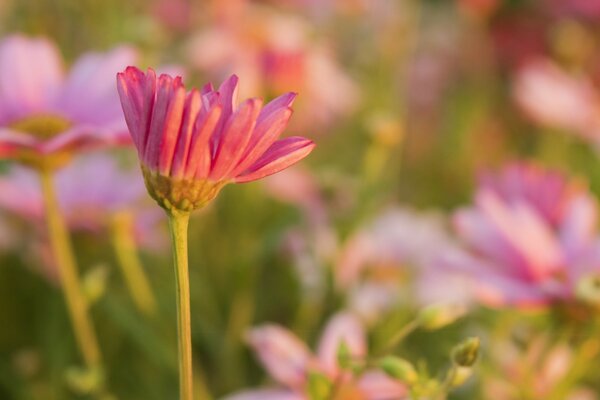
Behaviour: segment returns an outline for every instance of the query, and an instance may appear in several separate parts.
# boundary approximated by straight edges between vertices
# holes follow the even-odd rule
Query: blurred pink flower
[[[306,345],[292,333],[285,329],[276,325],[264,325],[249,331],[248,341],[271,376],[279,383],[286,387],[286,390],[260,390],[246,391],[230,396],[226,400],[309,400],[307,382],[310,371],[325,374],[332,382],[337,380],[340,384],[337,394],[334,398],[340,400],[347,399],[365,400],[402,399],[406,394],[406,388],[400,383],[389,378],[381,372],[371,370],[354,379],[349,372],[340,369],[337,362],[337,352],[343,340],[353,358],[362,359],[366,356],[367,350],[366,335],[358,319],[347,313],[339,313],[332,318],[327,325],[318,345],[316,355],[312,354]]]
[[[137,225],[140,234],[157,221],[156,213],[153,209],[140,209],[141,200],[146,197],[143,181],[136,171],[124,171],[113,158],[103,154],[93,154],[76,160],[71,164],[57,172],[56,179],[58,202],[65,215],[67,222],[72,229],[80,230],[97,231],[106,229],[111,215],[117,212],[136,209]],[[33,171],[24,167],[14,166],[6,175],[0,175],[0,208],[29,220],[40,221],[45,218],[44,202],[37,174]]]
[[[438,214],[431,212],[419,212],[410,209],[397,207],[384,211],[368,224],[349,237],[343,246],[336,264],[336,283],[349,293],[349,307],[368,321],[377,320],[380,315],[400,302],[415,301],[420,305],[427,305],[439,303],[448,303],[466,305],[471,301],[472,291],[467,279],[454,271],[438,268],[436,262],[438,257],[456,246],[446,229],[444,219]]]
[[[592,83],[584,77],[571,75],[549,60],[543,59],[537,59],[529,62],[519,69],[515,78],[513,89],[514,96],[517,103],[532,120],[542,125],[553,128],[563,129],[596,141],[600,140],[600,96],[595,89]]]
[[[295,121],[305,129],[307,125],[312,127],[316,123],[327,123],[352,111],[358,103],[357,87],[336,62],[331,53],[323,44],[311,42],[309,25],[301,18],[280,13],[273,10],[248,3],[244,7],[244,11],[214,25],[194,36],[188,46],[189,61],[199,69],[209,73],[216,79],[222,79],[224,75],[236,72],[241,77],[243,84],[241,88],[242,94],[261,93],[265,96],[284,91],[294,90],[301,93]]]
[[[117,96],[114,90],[114,74],[125,66],[135,62],[136,54],[130,47],[119,47],[105,54],[89,53],[81,57],[73,66],[69,75],[65,76],[58,51],[52,43],[42,38],[32,39],[19,35],[12,35],[0,41],[0,158],[19,158],[31,160],[40,155],[63,153],[105,145],[130,142],[124,120],[118,105]]]
[[[236,103],[238,78],[234,75],[225,81],[216,92],[210,84],[203,87],[201,91],[194,89],[187,94],[180,77],[173,78],[164,74],[158,78],[150,68],[146,74],[134,67],[129,67],[117,75],[118,88],[127,123],[143,167],[148,173],[177,179],[202,180],[217,187],[230,182],[241,183],[256,180],[286,168],[308,155],[314,147],[313,141],[300,137],[290,137],[278,140],[292,113],[291,106],[296,96],[293,92],[285,94],[262,107],[262,100],[256,98],[248,99],[238,107]]]
[[[600,271],[600,263],[596,227],[598,212],[596,201],[580,182],[571,180],[559,172],[542,168],[534,164],[519,163],[509,165],[497,174],[484,175],[475,194],[475,205],[455,212],[454,221],[458,233],[466,248],[447,252],[441,263],[469,275],[475,280],[474,285],[481,300],[490,305],[540,306],[559,301],[572,299],[578,281],[586,275]]]
[[[522,391],[525,387],[532,397],[541,399],[550,397],[557,388],[561,387],[562,382],[570,380],[568,373],[573,372],[575,353],[564,343],[551,345],[546,335],[540,335],[527,345],[524,349],[511,343],[499,342],[490,347],[491,351],[490,357],[494,360],[494,365],[498,366],[500,370],[495,373],[485,374],[482,378],[485,397],[497,400],[516,400],[522,398]],[[592,390],[580,387],[575,387],[566,394],[565,400],[594,400],[599,399]]]

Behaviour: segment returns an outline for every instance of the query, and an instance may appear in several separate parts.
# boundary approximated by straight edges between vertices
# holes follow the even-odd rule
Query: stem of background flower
[[[96,336],[88,311],[88,302],[82,290],[72,246],[67,228],[58,203],[54,187],[52,171],[43,168],[40,172],[40,176],[46,211],[49,239],[55,261],[58,269],[62,287],[73,327],[76,340],[86,364],[90,370],[99,370],[101,366],[101,356]]]
[[[392,351],[408,336],[416,330],[419,326],[419,322],[416,318],[403,326],[387,343],[383,348],[376,352],[376,357],[385,355]]]
[[[179,376],[180,390],[180,400],[193,400],[192,363],[191,328],[190,303],[190,297],[188,263],[187,231],[190,213],[168,213],[171,236],[173,248],[174,258],[177,306]]]
[[[136,245],[133,235],[133,222],[131,214],[124,212],[117,212],[112,219],[112,240],[118,263],[121,268],[125,281],[134,302],[140,311],[149,316],[154,315],[156,311],[156,302],[147,276],[138,256]]]

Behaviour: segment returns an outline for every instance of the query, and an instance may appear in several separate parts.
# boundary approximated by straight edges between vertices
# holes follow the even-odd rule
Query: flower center
[[[17,131],[27,133],[35,136],[41,139],[49,139],[56,136],[70,128],[73,124],[68,120],[58,115],[46,114],[39,114],[41,115],[30,116],[16,121],[9,125],[10,128]]]

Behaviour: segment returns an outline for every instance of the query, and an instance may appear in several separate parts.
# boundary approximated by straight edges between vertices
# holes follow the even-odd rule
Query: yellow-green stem
[[[137,253],[137,247],[133,235],[133,223],[131,215],[123,212],[113,215],[112,226],[113,243],[118,263],[121,268],[125,282],[138,309],[147,315],[153,315],[156,310],[156,302],[147,276],[141,263]]]
[[[189,218],[189,213],[169,213],[169,223],[173,248],[174,258],[177,305],[178,345],[180,400],[193,400],[192,365],[191,329],[190,312],[190,299],[188,263],[187,233]]]
[[[45,205],[49,239],[55,261],[58,269],[63,292],[73,327],[76,340],[87,367],[91,369],[99,369],[101,365],[101,355],[93,325],[88,313],[88,302],[82,290],[75,259],[67,228],[59,206],[54,188],[52,172],[48,170],[41,170],[40,175]]]

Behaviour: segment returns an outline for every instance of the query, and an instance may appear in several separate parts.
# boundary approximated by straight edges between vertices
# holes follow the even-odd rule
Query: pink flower
[[[574,361],[577,355],[564,341],[554,345],[547,335],[539,335],[524,346],[506,342],[497,342],[495,346],[491,346],[491,352],[490,356],[499,370],[482,376],[485,398],[492,398],[496,400],[515,400],[520,398],[519,393],[523,388],[527,387],[532,397],[540,399],[551,397],[566,382],[573,379],[569,376],[576,370]],[[598,398],[594,391],[589,388],[581,387],[571,384],[569,392],[564,394],[565,400],[594,400]]]
[[[346,115],[355,109],[359,101],[358,88],[336,60],[333,51],[321,43],[315,43],[310,31],[310,25],[300,17],[288,15],[247,2],[240,9],[222,18],[216,23],[195,35],[189,43],[188,51],[191,64],[216,79],[221,79],[225,75],[235,71],[243,81],[241,88],[242,94],[259,93],[266,96],[275,93],[292,90],[301,92],[303,96],[299,101],[295,123],[299,123],[301,128],[318,124],[326,124]]]
[[[67,222],[72,229],[95,231],[106,229],[110,216],[115,213],[131,209],[145,197],[144,183],[139,174],[119,168],[116,161],[107,155],[99,154],[79,159],[56,173],[56,181],[58,202],[65,215]],[[6,175],[0,175],[0,208],[29,220],[42,221],[45,217],[43,197],[36,172],[26,168],[15,166]],[[155,213],[146,212],[138,213],[138,224],[147,228],[149,224],[156,221]]]
[[[449,252],[443,259],[443,264],[469,274],[475,281],[475,286],[482,301],[490,305],[540,306],[559,301],[567,301],[573,299],[577,283],[585,276],[600,271],[600,263],[596,227],[598,213],[597,204],[589,192],[580,183],[568,179],[559,172],[545,169],[536,165],[523,163],[509,165],[496,175],[484,175],[476,192],[474,205],[456,212],[454,220],[457,231],[465,245],[465,249]]]
[[[225,81],[216,92],[210,84],[203,87],[201,91],[194,89],[187,93],[180,77],[173,78],[164,74],[158,78],[151,68],[146,74],[134,67],[129,67],[117,76],[118,89],[127,124],[139,155],[147,184],[152,196],[163,206],[187,209],[198,208],[214,197],[223,185],[230,183],[241,183],[256,180],[283,170],[308,155],[314,147],[313,141],[300,137],[289,137],[278,140],[292,114],[291,106],[296,96],[293,92],[285,94],[263,106],[262,100],[256,98],[248,99],[238,106],[236,100],[238,78],[234,75]],[[195,182],[195,193],[191,193],[189,182]],[[184,182],[181,187],[175,189],[176,182]]]
[[[516,102],[531,119],[541,125],[552,128],[563,129],[590,139],[598,140],[600,133],[600,118],[597,111],[600,106],[600,96],[596,91],[592,83],[583,77],[572,76],[549,60],[538,59],[529,62],[518,71],[513,87],[513,91]]]
[[[337,361],[337,352],[343,340],[353,358],[361,359],[365,357],[367,352],[366,337],[360,322],[349,313],[339,313],[332,318],[327,325],[319,343],[316,355],[312,354],[304,343],[289,331],[276,325],[263,325],[249,332],[248,341],[271,376],[287,389],[273,389],[245,391],[229,397],[226,400],[309,400],[307,379],[310,372],[322,373],[333,381],[337,380],[341,383],[335,399],[380,400],[389,398],[402,399],[406,394],[406,388],[400,383],[377,371],[368,371],[355,379],[347,372],[339,368]]]
[[[80,58],[72,68],[69,76],[65,75],[57,49],[46,39],[30,39],[20,35],[12,35],[0,41],[0,158],[16,158],[26,162],[35,163],[39,157],[58,154],[68,154],[72,151],[129,141],[124,120],[118,106],[112,84],[115,73],[126,65],[133,63],[136,57],[132,48],[120,47],[105,54],[89,53]]]

